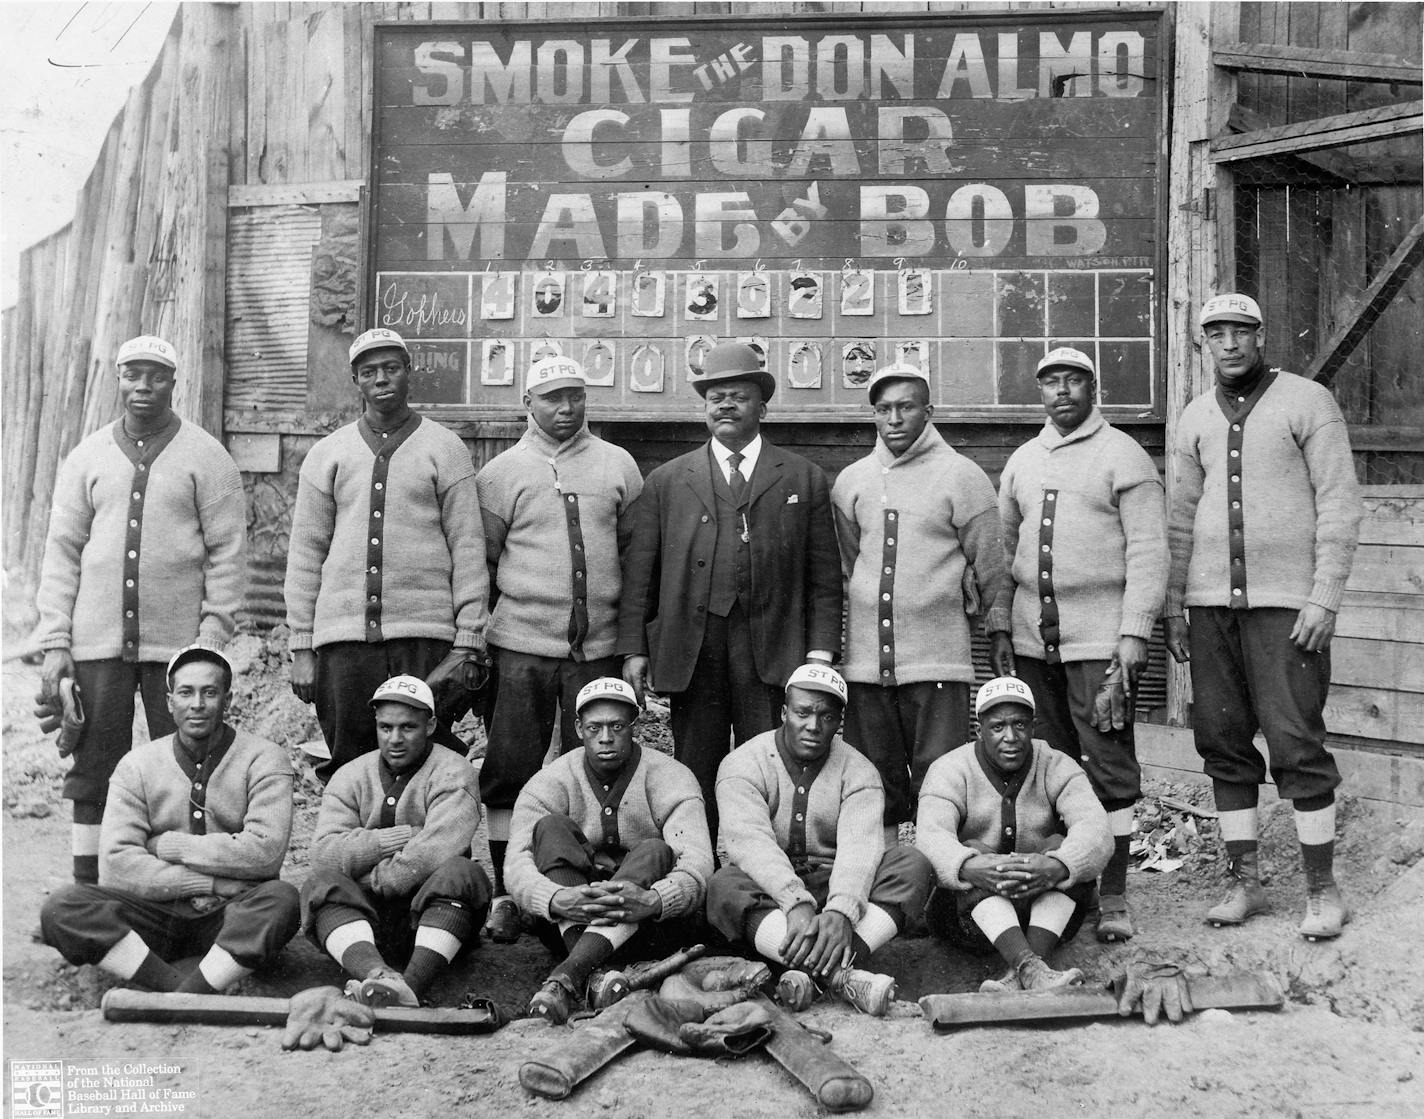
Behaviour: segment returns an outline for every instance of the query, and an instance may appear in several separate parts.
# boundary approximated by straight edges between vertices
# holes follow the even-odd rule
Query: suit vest
[[[751,486],[748,478],[747,499],[740,508],[735,505],[730,488],[709,445],[708,450],[716,508],[717,536],[712,568],[708,610],[711,615],[727,617],[736,603],[740,602],[745,610],[750,599],[751,577],[750,543],[742,538],[746,526]]]

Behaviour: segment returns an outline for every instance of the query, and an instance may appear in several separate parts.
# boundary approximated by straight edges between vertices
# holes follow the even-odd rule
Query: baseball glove
[[[73,677],[64,677],[59,684],[59,696],[57,701],[47,698],[43,690],[35,696],[34,716],[39,720],[42,733],[59,732],[56,744],[61,758],[69,756],[73,751],[84,726],[85,718],[80,689]]]
[[[1113,978],[1112,989],[1118,1000],[1118,1014],[1124,1017],[1130,1016],[1140,1010],[1147,1025],[1155,1025],[1162,1013],[1175,1025],[1194,1010],[1186,975],[1178,964],[1163,962],[1153,963],[1145,961],[1140,963],[1129,963],[1125,970]]]
[[[281,1040],[282,1050],[312,1050],[319,1044],[332,1052],[339,1052],[347,1042],[359,1045],[369,1044],[376,1017],[370,1007],[343,997],[342,992],[332,985],[303,990],[290,998],[286,1029]]]
[[[723,1010],[751,997],[771,981],[771,971],[765,963],[746,960],[739,957],[720,956],[700,958],[688,964],[678,973],[664,980],[659,990],[660,997],[667,1000],[695,1002],[709,1012]]]
[[[1131,724],[1133,715],[1131,688],[1126,673],[1116,657],[1114,657],[1096,691],[1093,702],[1092,717],[1093,727],[1104,734],[1123,729]]]

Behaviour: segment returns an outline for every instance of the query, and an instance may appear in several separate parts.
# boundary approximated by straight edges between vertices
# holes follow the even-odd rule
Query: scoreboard
[[[734,337],[754,345],[778,385],[777,418],[865,419],[864,385],[875,367],[899,359],[925,368],[942,414],[1041,415],[1032,370],[1046,350],[1067,343],[1096,357],[1104,410],[1159,417],[1163,412],[1158,300],[1165,162],[1160,12],[866,16],[378,25],[373,154],[368,220],[370,323],[401,331],[415,354],[414,400],[476,419],[522,413],[522,371],[544,354],[572,355],[587,369],[594,415],[657,419],[696,414],[700,405],[687,380],[715,342]]]

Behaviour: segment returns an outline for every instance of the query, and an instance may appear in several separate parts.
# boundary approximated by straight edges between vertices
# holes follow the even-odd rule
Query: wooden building
[[[112,359],[120,341],[143,330],[170,338],[180,353],[179,412],[223,437],[245,472],[252,539],[249,623],[276,623],[298,464],[314,441],[355,414],[345,347],[367,325],[391,325],[415,342],[418,406],[460,432],[480,465],[523,432],[516,374],[540,350],[570,352],[598,373],[589,418],[649,469],[705,436],[685,374],[709,338],[746,337],[762,347],[779,386],[769,432],[835,473],[874,441],[860,386],[868,366],[895,357],[927,363],[942,433],[993,475],[1040,422],[1030,370],[1047,347],[1069,341],[1096,354],[1107,413],[1163,463],[1181,407],[1211,382],[1194,319],[1204,295],[1233,288],[1257,295],[1266,313],[1270,360],[1331,384],[1346,412],[1370,511],[1335,648],[1330,729],[1358,758],[1366,795],[1424,806],[1424,693],[1424,383],[1416,364],[1423,340],[1420,10],[1418,4],[1072,4],[625,2],[575,3],[185,4],[151,73],[118,113],[69,226],[23,254],[20,303],[4,312],[4,558],[12,612],[33,596],[57,464],[80,437],[117,415]],[[1190,720],[1190,688],[1157,648],[1142,703],[1151,722],[1179,727]],[[1161,765],[1180,755],[1180,738],[1163,737]]]

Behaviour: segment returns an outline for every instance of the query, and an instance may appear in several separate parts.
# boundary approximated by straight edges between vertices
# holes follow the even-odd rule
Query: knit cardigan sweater
[[[580,646],[584,659],[596,659],[614,654],[621,583],[620,554],[629,530],[627,509],[642,491],[643,479],[630,453],[591,434],[586,426],[563,443],[547,435],[531,418],[526,433],[515,446],[501,453],[479,472],[476,481],[485,534],[485,553],[496,590],[487,635],[490,644],[540,656],[559,658],[570,657],[570,621],[578,598],[586,610],[587,629]]]
[[[998,509],[992,484],[979,466],[949,446],[931,423],[917,440],[897,458],[878,437],[873,452],[840,472],[831,495],[848,601],[844,676],[850,681],[891,685],[933,680],[972,681],[971,634],[961,583],[967,564],[972,564],[982,601],[992,604],[1005,577]]]
[[[193,781],[177,757],[182,748],[173,734],[135,747],[120,760],[110,781],[100,836],[100,884],[155,901],[237,893],[245,885],[278,878],[291,833],[294,772],[285,750],[273,743],[237,730],[233,742],[206,780],[203,835],[192,832]]]
[[[1042,596],[1049,593],[1057,603],[1059,635],[1056,651],[1064,662],[1111,659],[1121,635],[1149,639],[1162,605],[1167,578],[1168,556],[1163,488],[1150,457],[1132,437],[1112,427],[1095,408],[1080,427],[1064,436],[1049,421],[1035,438],[1014,451],[1000,478],[999,507],[1012,574],[990,612],[986,629],[1012,632],[1015,653],[1040,660],[1047,659],[1040,629]],[[1053,522],[1048,533],[1042,528],[1045,516]]]
[[[1182,412],[1174,454],[1177,476],[1169,523],[1171,558],[1166,615],[1181,616],[1186,605],[1301,609],[1307,601],[1337,612],[1350,571],[1363,511],[1344,419],[1329,389],[1293,374],[1276,370],[1269,372],[1243,405],[1253,405],[1244,421],[1228,419],[1227,409],[1243,406],[1220,388],[1195,399]],[[1239,486],[1244,540],[1242,594],[1232,593],[1231,489]],[[1233,435],[1241,441],[1239,460],[1231,454]]]
[[[417,426],[390,455],[384,483],[375,478],[376,456],[363,434],[364,419],[342,427],[313,446],[301,466],[297,498],[293,514],[284,594],[292,649],[307,649],[332,643],[417,637],[449,641],[460,648],[483,648],[487,618],[488,575],[471,456],[458,436],[439,424],[416,415]],[[379,621],[374,627],[368,613],[368,578],[378,577]],[[373,492],[384,508],[373,509]]]
[[[390,773],[375,750],[342,765],[324,791],[310,851],[311,867],[335,871],[366,884],[378,895],[400,897],[414,893],[439,866],[454,856],[468,856],[482,815],[477,772],[465,759],[446,747],[433,743],[428,755],[398,793],[385,786]],[[382,812],[387,795],[397,795],[393,826],[381,827]]]
[[[1016,852],[1042,852],[1050,837],[1063,836],[1062,845],[1052,853],[1070,871],[1064,887],[1095,880],[1111,856],[1114,845],[1108,819],[1082,768],[1066,755],[1035,738],[1021,787],[1013,799],[1012,850]],[[940,886],[960,891],[972,888],[960,875],[964,863],[979,851],[969,845],[975,843],[997,851],[1004,833],[1006,796],[1002,782],[990,777],[976,750],[976,742],[970,742],[937,759],[929,768],[920,791],[915,844],[932,864]]]
[[[815,904],[789,856],[793,825],[804,826],[805,864],[809,869],[831,867],[825,911],[842,912],[854,925],[864,915],[874,877],[885,851],[882,824],[885,793],[875,765],[837,735],[809,786],[796,784],[777,746],[777,730],[757,735],[731,752],[720,764],[716,785],[721,840],[730,863],[749,875],[784,913],[799,904]],[[794,820],[797,797],[804,799],[804,821]]]
[[[661,921],[699,911],[714,865],[703,797],[693,773],[678,761],[649,749],[643,749],[617,809],[617,827],[620,845],[627,851],[647,839],[662,839],[674,850],[675,864],[666,876],[650,885],[662,899]],[[512,815],[503,876],[509,891],[524,911],[553,921],[550,900],[563,887],[538,871],[533,850],[533,831],[539,820],[549,815],[568,816],[596,848],[603,836],[602,792],[591,784],[582,749],[574,749],[539,771],[520,791]]]
[[[68,649],[78,661],[114,658],[165,662],[181,648],[198,641],[219,649],[232,635],[245,581],[246,515],[240,475],[234,462],[219,442],[196,424],[181,422],[169,443],[147,468],[139,517],[132,512],[138,468],[119,445],[119,420],[91,434],[74,448],[58,472],[37,600],[40,616],[38,635],[41,649]],[[137,551],[137,649],[123,649],[123,611],[126,551]],[[137,527],[138,545],[133,547],[130,529]]]

